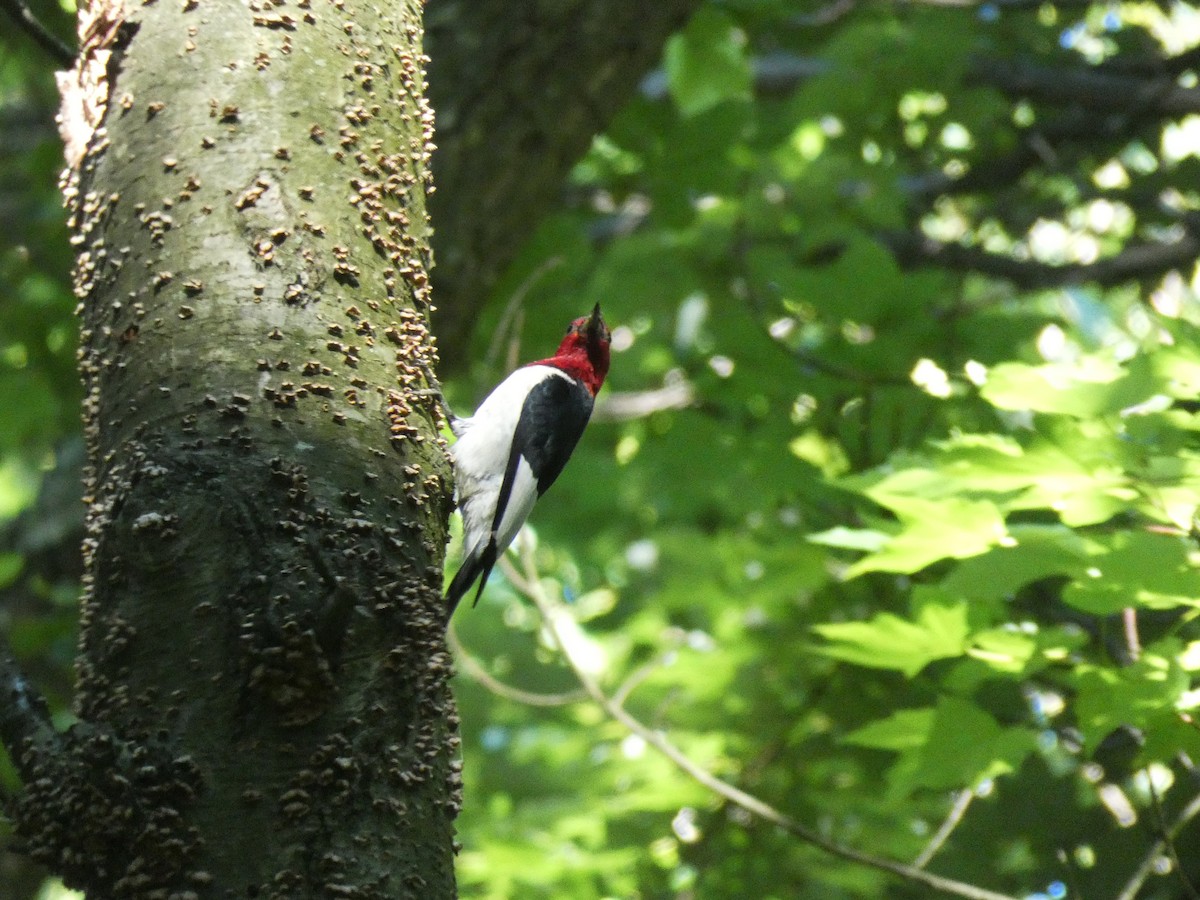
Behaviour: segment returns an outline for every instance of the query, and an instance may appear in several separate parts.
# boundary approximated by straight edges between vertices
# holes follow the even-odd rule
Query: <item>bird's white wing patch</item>
[[[497,529],[497,546],[502,552],[514,539],[530,513],[538,497],[537,480],[528,462],[523,457],[519,459],[509,500]]]
[[[470,419],[469,423],[451,450],[456,462],[456,472],[460,480],[484,479],[489,475],[504,472],[524,399],[535,385],[551,374],[556,377],[569,378],[562,371],[552,367],[537,365],[517,369],[488,395]],[[470,485],[464,485],[464,494],[470,491]]]
[[[517,369],[492,391],[472,416],[461,422],[464,426],[451,450],[455,461],[456,491],[465,526],[464,542],[469,552],[486,545],[494,519],[499,493],[524,399],[533,387],[548,376],[569,379],[562,371],[550,366],[535,365]],[[520,459],[508,505],[497,530],[497,545],[501,553],[514,538],[530,512],[538,496],[536,480],[528,463]]]

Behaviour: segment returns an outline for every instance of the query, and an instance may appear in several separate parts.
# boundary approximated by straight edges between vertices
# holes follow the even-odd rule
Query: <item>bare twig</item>
[[[1130,663],[1136,663],[1141,656],[1142,648],[1139,633],[1136,607],[1124,607],[1122,611],[1122,622],[1125,641],[1125,649]]]
[[[856,0],[832,0],[834,1],[812,12],[796,14],[789,18],[788,24],[795,27],[821,27],[831,25],[853,12],[856,6]]]
[[[924,868],[941,849],[954,830],[961,822],[974,796],[974,792],[969,789],[963,789],[956,794],[950,810],[942,824],[926,846],[914,860],[913,865],[918,868]]]
[[[1165,817],[1158,791],[1155,786],[1150,768],[1144,770],[1156,827],[1159,832],[1160,838],[1165,845],[1175,871],[1181,882],[1187,897],[1191,900],[1200,900],[1200,896],[1184,870],[1177,852],[1173,838],[1167,833]]]
[[[653,674],[666,666],[669,660],[677,651],[673,648],[663,653],[660,653],[653,659],[634,670],[618,687],[611,697],[611,701],[618,706],[623,707],[634,690]]]
[[[0,0],[0,7],[16,24],[23,31],[61,66],[68,68],[74,65],[76,55],[74,51],[46,28],[33,14],[21,0]]]
[[[535,284],[546,274],[564,263],[564,257],[555,256],[547,259],[537,266],[514,291],[504,309],[493,333],[493,337],[485,357],[486,364],[489,369],[495,366],[499,358],[504,339],[511,331],[510,356],[513,357],[513,344],[519,339],[520,323],[519,317],[526,297]],[[515,367],[515,363],[510,359],[509,369]]]
[[[761,800],[717,777],[693,761],[658,731],[651,729],[611,699],[573,655],[560,630],[559,622],[567,613],[564,607],[552,604],[541,588],[530,545],[522,543],[520,549],[523,572],[519,574],[507,560],[502,561],[506,575],[539,609],[549,634],[585,691],[610,717],[619,722],[672,762],[683,772],[703,786],[749,813],[836,857],[890,873],[940,892],[972,900],[1017,900],[1012,897],[952,879],[941,877],[904,863],[872,855],[829,840]]]
[[[682,379],[654,389],[605,394],[598,402],[593,415],[593,421],[619,422],[639,419],[660,411],[682,409],[694,404],[696,400],[695,388],[689,381]]]
[[[469,677],[478,682],[495,695],[526,705],[541,707],[552,707],[572,704],[587,699],[587,694],[580,689],[554,694],[535,693],[511,686],[492,676],[486,669],[462,644],[451,620],[447,632],[447,640],[454,653],[455,657]]]
[[[1134,900],[1150,874],[1154,871],[1156,860],[1166,852],[1170,852],[1168,848],[1187,824],[1200,813],[1200,794],[1197,794],[1184,808],[1170,825],[1162,829],[1162,837],[1154,842],[1133,874],[1115,900]]]

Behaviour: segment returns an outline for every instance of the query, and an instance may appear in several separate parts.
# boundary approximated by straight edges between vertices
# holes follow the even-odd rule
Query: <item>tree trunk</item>
[[[431,96],[438,113],[436,171],[439,189],[430,199],[438,264],[434,274],[438,309],[434,319],[447,368],[462,372],[470,334],[477,321],[477,304],[490,295],[495,281],[512,262],[543,216],[559,202],[566,176],[597,134],[629,99],[648,70],[659,61],[665,39],[684,24],[701,0],[533,0],[517,4],[484,0],[430,0],[427,16],[431,54]]]
[[[418,0],[378,7],[357,0],[143,3],[97,0],[83,16],[81,62],[63,89],[69,165],[64,187],[79,252],[75,286],[82,305],[89,513],[75,728],[61,738],[2,722],[27,786],[13,813],[28,852],[94,897],[453,897],[452,822],[458,803],[456,716],[448,688],[441,581],[450,476],[431,398],[419,394],[434,358],[429,332],[428,229],[425,208],[432,116],[425,102]],[[10,677],[7,687],[21,710],[23,685]]]

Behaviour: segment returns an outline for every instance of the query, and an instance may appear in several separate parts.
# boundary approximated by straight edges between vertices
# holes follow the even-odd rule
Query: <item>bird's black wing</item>
[[[493,532],[497,530],[509,502],[518,467],[523,457],[537,480],[539,497],[553,484],[569,459],[590,417],[594,399],[584,386],[576,380],[554,375],[546,378],[530,392],[517,423],[493,521]]]
[[[519,455],[527,461],[537,481],[539,497],[544,494],[562,472],[589,420],[594,404],[593,397],[579,380],[554,376],[546,379],[531,392],[525,404],[515,430],[509,466],[515,476],[515,461]]]
[[[475,599],[477,603],[493,566],[503,549],[497,545],[496,534],[510,501],[520,461],[524,459],[534,474],[539,497],[553,484],[569,459],[589,419],[594,403],[592,394],[576,379],[551,375],[538,384],[528,395],[517,424],[496,505],[489,542],[464,562],[447,592],[451,611],[476,578],[480,579]]]

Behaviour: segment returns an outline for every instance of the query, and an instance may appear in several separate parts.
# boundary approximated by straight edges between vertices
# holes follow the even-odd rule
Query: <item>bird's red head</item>
[[[594,396],[602,385],[609,369],[611,334],[601,314],[600,305],[596,304],[590,316],[575,319],[570,326],[554,357],[543,362],[557,367],[580,379]]]

